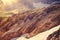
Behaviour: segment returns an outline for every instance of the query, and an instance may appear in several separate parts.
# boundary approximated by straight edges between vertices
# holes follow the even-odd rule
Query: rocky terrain
[[[50,7],[39,9],[30,10],[22,13],[16,14],[12,16],[1,20],[0,23],[0,40],[11,40],[13,38],[19,37],[23,35],[27,38],[33,37],[33,36],[37,35],[37,34],[48,30],[60,24],[60,5],[51,5]]]
[[[60,40],[60,29],[50,35],[48,36],[47,40]]]
[[[11,39],[14,40],[12,39],[20,40],[47,40],[47,38],[50,39],[48,38],[50,34],[52,34],[57,31],[59,30],[60,26],[60,25],[56,26],[55,27],[48,30],[44,32],[38,34],[28,39],[23,36],[16,38]]]

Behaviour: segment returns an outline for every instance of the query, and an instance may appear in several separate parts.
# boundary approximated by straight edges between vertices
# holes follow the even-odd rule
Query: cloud
[[[48,4],[50,4],[55,1],[60,1],[60,0],[33,0],[37,3],[40,2]]]
[[[9,3],[13,5],[8,6],[10,5],[6,5],[5,7],[5,10],[11,11],[10,10],[18,9],[20,11],[32,9],[38,8],[42,8],[50,5],[51,3],[55,1],[60,1],[58,0],[18,0],[14,1],[16,0],[10,1],[7,0],[6,3],[6,4],[10,4]],[[12,2],[16,1],[15,2],[15,3]],[[4,0],[4,2],[5,2],[5,1]],[[8,1],[8,2],[7,3],[7,1]]]
[[[41,3],[34,3],[34,7],[37,8],[42,8],[50,6],[48,5],[50,4],[46,4],[39,2]]]
[[[23,0],[25,1],[21,0],[20,0],[20,4],[21,2],[23,6],[24,5],[29,8],[32,9],[34,8],[33,3],[35,3],[31,0]]]

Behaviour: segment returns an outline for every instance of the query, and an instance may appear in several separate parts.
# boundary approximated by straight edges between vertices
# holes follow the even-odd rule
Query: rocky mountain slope
[[[60,24],[60,5],[52,5],[52,6],[45,8],[41,9],[37,9],[28,11],[18,14],[16,14],[8,18],[4,19],[3,18],[0,22],[0,33],[1,31],[0,35],[0,39],[3,40],[11,40],[13,38],[19,37],[23,35],[27,38],[33,37],[33,36],[37,35],[37,34],[48,30]]]
[[[60,40],[60,29],[50,35],[48,36],[47,40]]]

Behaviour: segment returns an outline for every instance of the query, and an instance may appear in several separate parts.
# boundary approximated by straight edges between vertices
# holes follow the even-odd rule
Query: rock
[[[47,40],[60,40],[60,29],[58,30],[57,31],[53,33],[48,36]]]
[[[46,8],[40,9],[36,9],[28,11],[25,12],[20,14],[16,14],[8,18],[3,20],[3,21],[1,21],[0,27],[0,31],[4,33],[1,35],[0,36],[0,40],[11,40],[12,38],[16,38],[21,36],[27,33],[30,35],[26,36],[26,38],[29,38],[34,36],[38,34],[39,33],[46,31],[60,24],[60,5],[51,5],[51,6]],[[6,21],[4,21],[4,20],[5,20]]]

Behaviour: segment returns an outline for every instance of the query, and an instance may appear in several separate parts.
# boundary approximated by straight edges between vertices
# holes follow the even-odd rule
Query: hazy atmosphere
[[[5,11],[8,10],[6,11],[15,10],[20,10],[21,11],[30,9],[39,8],[46,7],[53,3],[53,2],[58,1],[60,0],[1,0],[1,2],[3,5]]]

